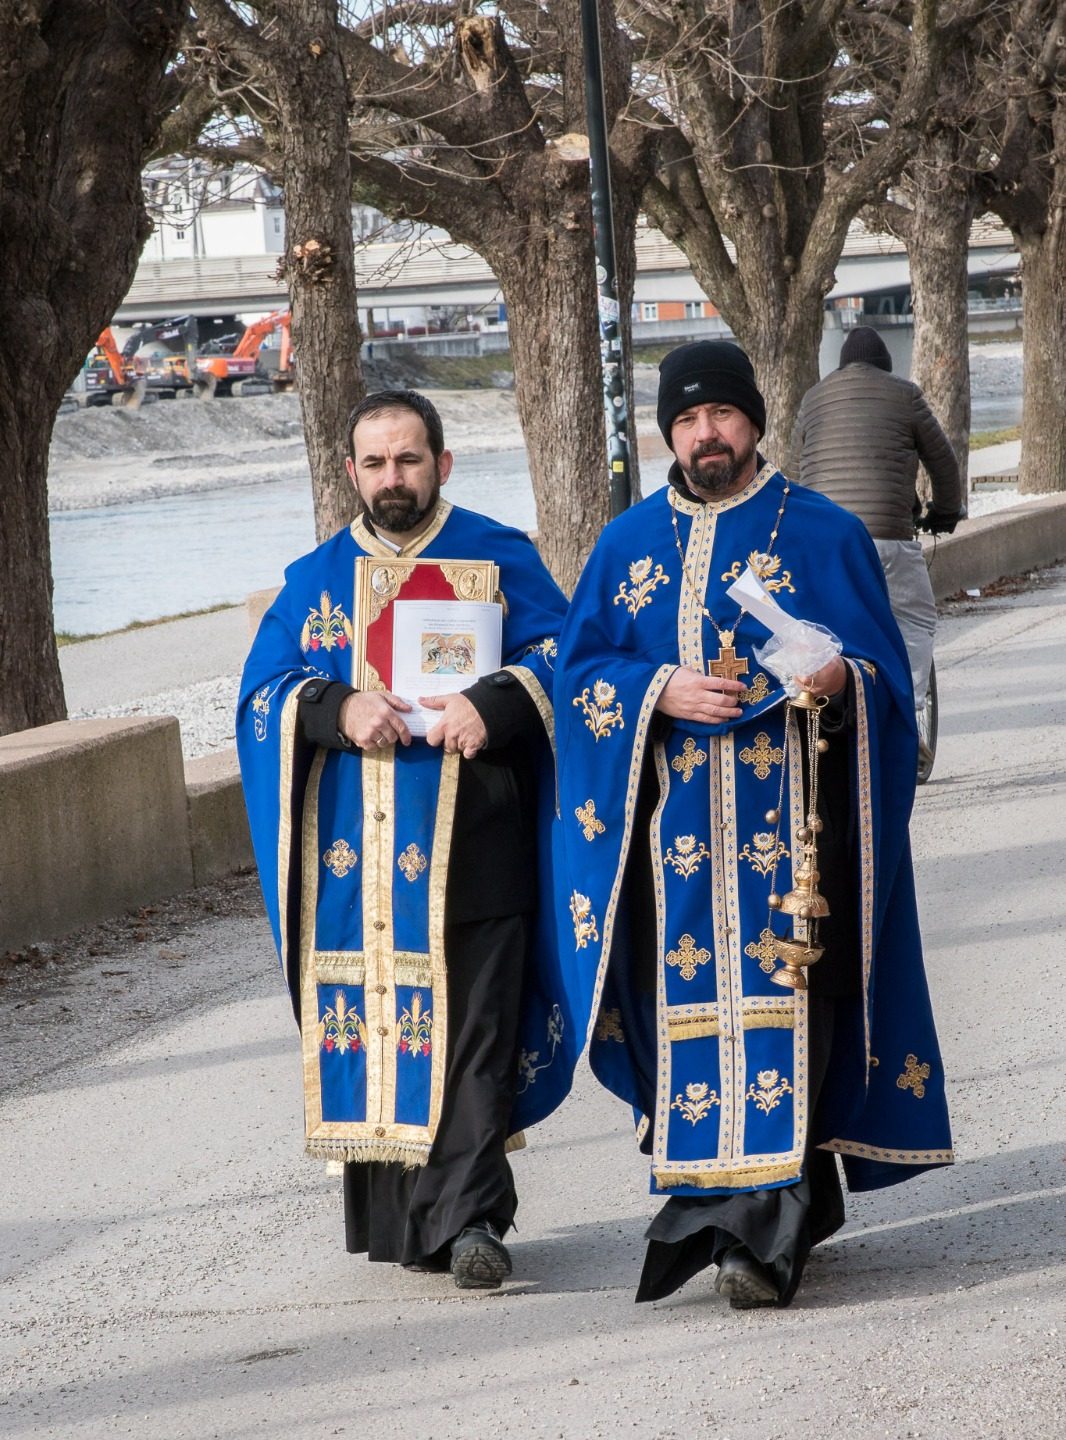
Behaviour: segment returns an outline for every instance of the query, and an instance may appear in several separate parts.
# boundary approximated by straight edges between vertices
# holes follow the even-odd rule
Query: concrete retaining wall
[[[928,536],[923,542],[935,597],[940,600],[966,589],[981,588],[1003,577],[1042,568],[1066,559],[1066,495],[1056,494],[1034,499],[1016,507],[962,523],[954,535],[938,537],[933,551],[933,538]]]
[[[198,886],[205,885],[226,875],[253,868],[255,863],[235,748],[186,761],[185,767],[190,845],[194,883]]]
[[[253,867],[254,862],[234,749],[182,763],[179,728],[174,718],[136,718],[66,722],[0,738],[0,952],[45,940],[156,899]],[[938,599],[1066,559],[1066,496],[1054,495],[963,524],[954,536],[939,539],[929,571]],[[276,591],[249,596],[249,620],[252,633]]]
[[[46,939],[192,886],[193,874],[179,727],[176,719],[134,718],[62,722],[0,738],[0,952]]]

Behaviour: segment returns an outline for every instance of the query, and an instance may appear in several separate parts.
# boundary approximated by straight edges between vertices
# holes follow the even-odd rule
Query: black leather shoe
[[[451,1250],[451,1272],[459,1289],[497,1289],[512,1270],[511,1259],[496,1229],[489,1221],[479,1221],[465,1228],[453,1242]]]
[[[779,1302],[780,1294],[771,1269],[757,1261],[745,1247],[739,1245],[732,1248],[723,1256],[715,1282],[715,1290],[730,1301],[731,1307],[737,1309],[748,1309],[775,1305]]]

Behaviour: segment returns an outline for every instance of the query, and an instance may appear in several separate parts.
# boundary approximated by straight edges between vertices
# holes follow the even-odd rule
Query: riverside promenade
[[[713,1437],[717,1440],[1050,1440],[1060,1434],[1066,1367],[1066,1027],[1061,960],[1066,939],[1066,692],[1066,566],[1021,590],[950,607],[937,642],[942,731],[934,780],[917,793],[913,834],[928,970],[948,1073],[958,1165],[884,1191],[849,1198],[847,1228],[813,1255],[798,1301],[786,1312],[731,1313],[704,1276],[656,1306],[633,1305],[644,1229],[655,1209],[625,1110],[580,1069],[574,1095],[513,1160],[520,1194],[513,1277],[498,1294],[459,1294],[447,1277],[413,1275],[344,1255],[339,1181],[301,1155],[300,1066],[294,1026],[251,879],[80,937],[58,960],[5,972],[0,1011],[0,1196],[4,1233],[0,1275],[0,1408],[5,1436],[71,1440],[154,1435],[170,1440],[278,1440],[383,1434],[445,1440]],[[197,681],[210,681],[208,652],[239,616],[202,617]]]

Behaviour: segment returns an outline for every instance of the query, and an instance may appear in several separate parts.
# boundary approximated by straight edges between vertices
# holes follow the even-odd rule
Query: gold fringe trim
[[[717,1018],[676,1019],[667,1021],[669,1038],[670,1042],[683,1040],[717,1036],[721,1033],[720,1024]]]
[[[749,1170],[705,1171],[682,1173],[666,1172],[656,1169],[652,1172],[658,1185],[663,1188],[686,1186],[703,1189],[722,1188],[738,1189],[784,1181],[798,1179],[802,1170],[802,1161],[798,1160],[787,1164],[753,1167]]]
[[[744,1002],[741,1018],[743,1030],[769,1028],[795,1029],[794,1010],[784,1008],[772,1003],[763,1005],[749,1000]],[[722,1033],[719,1019],[714,1016],[683,1017],[675,1018],[668,1016],[667,1024],[670,1042],[718,1036]]]
[[[401,952],[394,952],[393,961],[393,980],[395,985],[433,987],[433,975],[432,964],[429,956],[408,955]]]
[[[527,1139],[524,1131],[519,1131],[509,1137],[505,1143],[505,1153],[513,1153],[527,1148]]]
[[[365,984],[365,961],[361,952],[339,952],[315,951],[311,958],[317,983],[361,986]]]
[[[375,1162],[403,1164],[407,1168],[426,1166],[431,1149],[429,1143],[421,1144],[393,1141],[325,1139],[309,1139],[305,1146],[305,1155],[316,1160],[363,1163]]]
[[[795,1029],[795,1013],[777,1008],[754,1007],[750,1010],[745,1008],[742,1013],[742,1023],[744,1029],[776,1028]]]

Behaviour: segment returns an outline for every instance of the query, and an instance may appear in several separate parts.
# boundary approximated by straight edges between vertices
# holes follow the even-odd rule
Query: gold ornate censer
[[[821,711],[828,699],[803,689],[789,702],[786,720],[785,749],[789,754],[790,729],[799,725],[799,711],[806,717],[808,764],[808,793],[804,804],[805,824],[796,831],[796,839],[803,845],[802,856],[793,871],[793,888],[782,897],[775,891],[776,862],[771,881],[771,891],[768,901],[770,910],[793,916],[792,933],[786,937],[774,936],[774,951],[783,966],[771,974],[772,983],[797,990],[807,990],[805,969],[821,957],[824,948],[817,943],[818,921],[830,914],[825,897],[818,891],[817,836],[824,826],[817,813],[818,787],[818,757],[826,752],[829,743],[819,735]],[[787,764],[782,762],[778,807],[767,814],[768,822],[776,824],[780,833]]]

